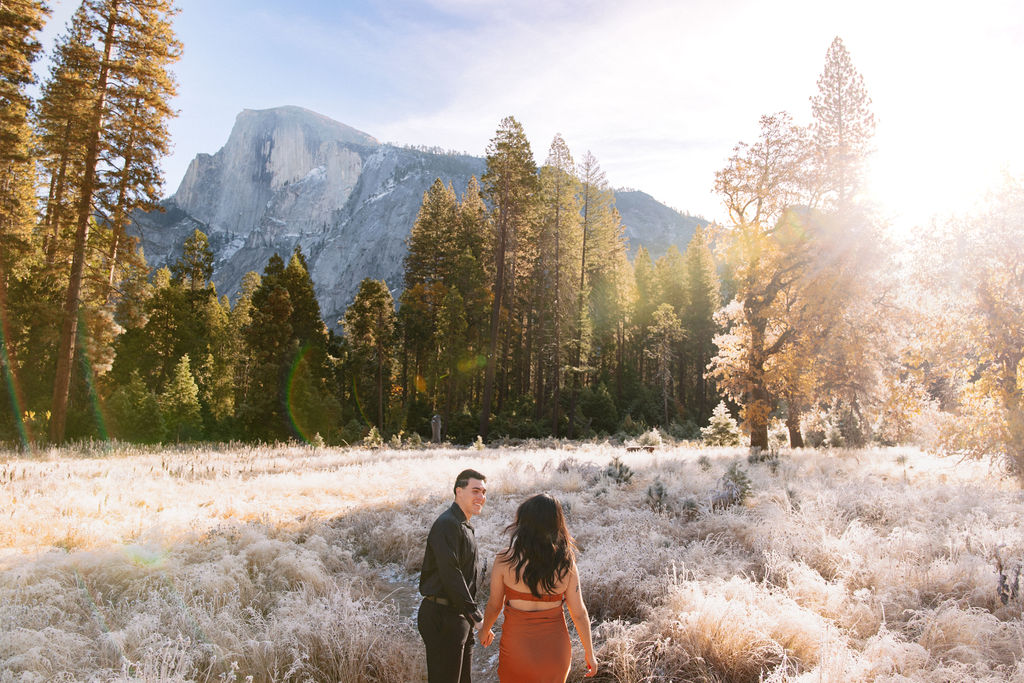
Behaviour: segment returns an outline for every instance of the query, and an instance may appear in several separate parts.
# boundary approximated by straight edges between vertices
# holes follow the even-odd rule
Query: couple
[[[471,468],[458,474],[454,487],[455,502],[431,525],[420,578],[420,592],[425,596],[418,611],[417,626],[426,646],[429,683],[469,683],[471,679],[471,658],[474,626],[482,646],[488,647],[496,636],[491,629],[503,608],[505,617],[499,649],[498,677],[502,683],[565,682],[571,665],[571,648],[562,605],[567,605],[584,648],[589,677],[597,674],[588,613],[582,598],[572,539],[568,532],[560,503],[546,493],[533,496],[519,506],[513,523],[505,530],[512,533],[508,547],[496,556],[490,581],[490,597],[482,616],[475,600],[479,576],[476,538],[470,519],[481,512],[486,499],[486,477]]]

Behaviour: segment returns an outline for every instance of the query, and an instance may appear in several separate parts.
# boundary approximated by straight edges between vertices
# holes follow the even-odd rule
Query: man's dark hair
[[[459,473],[455,481],[453,489],[453,494],[457,488],[464,488],[468,486],[470,479],[477,479],[481,481],[486,481],[486,477],[477,471],[472,469],[466,469]]]

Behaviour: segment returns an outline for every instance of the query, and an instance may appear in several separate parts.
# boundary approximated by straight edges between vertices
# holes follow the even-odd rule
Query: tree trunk
[[[790,448],[804,448],[804,443],[800,427],[800,412],[794,408],[790,407],[786,422],[789,434]]]
[[[383,437],[384,392],[383,373],[383,359],[382,355],[383,351],[378,349],[377,370],[377,427]]]
[[[85,157],[81,191],[77,209],[77,222],[73,255],[68,287],[63,310],[63,320],[58,350],[50,429],[50,440],[58,443],[64,440],[71,380],[81,303],[81,292],[92,207],[92,194],[95,188],[98,156],[114,32],[119,2],[115,0],[111,3],[104,39],[104,52],[96,88],[98,98],[94,109]]]
[[[479,430],[480,437],[486,442],[488,436],[490,409],[493,398],[497,359],[498,337],[505,276],[505,256],[507,244],[507,217],[503,214],[499,214],[499,236],[498,251],[496,255],[496,275],[494,289],[494,300],[492,306],[487,361],[485,373]]]

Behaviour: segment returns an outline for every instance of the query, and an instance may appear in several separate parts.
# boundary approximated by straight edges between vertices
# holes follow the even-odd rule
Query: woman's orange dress
[[[498,676],[501,683],[565,683],[571,664],[571,646],[563,609],[564,593],[543,596],[539,598],[529,593],[520,592],[505,586],[504,619],[499,648]],[[525,611],[514,608],[508,603],[510,599],[552,602],[559,602],[558,607],[537,611]]]

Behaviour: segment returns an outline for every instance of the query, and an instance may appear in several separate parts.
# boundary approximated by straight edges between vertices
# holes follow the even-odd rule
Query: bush
[[[663,440],[659,431],[655,429],[651,429],[638,437],[636,441],[637,445],[648,447],[659,447],[663,445]]]
[[[695,441],[701,439],[701,428],[692,420],[688,419],[681,423],[677,421],[673,421],[666,427],[665,431],[669,436],[678,441]]]
[[[728,411],[724,401],[721,401],[714,410],[707,427],[701,429],[701,434],[705,443],[712,446],[738,446],[740,442],[740,435],[737,422]]]
[[[645,500],[646,505],[652,510],[659,513],[667,510],[669,496],[666,488],[660,477],[656,477],[655,481],[648,487]]]
[[[366,425],[356,419],[352,419],[343,427],[339,434],[339,438],[341,442],[347,445],[356,444],[361,442],[368,432]]]
[[[614,481],[618,485],[622,486],[630,483],[634,473],[630,467],[624,463],[616,455],[605,469],[605,475]]]
[[[733,462],[722,477],[720,481],[727,484],[731,484],[735,486],[739,493],[739,498],[738,503],[744,502],[751,492],[752,484],[750,477],[742,467],[739,462]]]
[[[376,426],[372,426],[367,434],[363,439],[362,442],[364,446],[372,448],[378,448],[383,446],[383,439]]]

